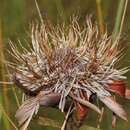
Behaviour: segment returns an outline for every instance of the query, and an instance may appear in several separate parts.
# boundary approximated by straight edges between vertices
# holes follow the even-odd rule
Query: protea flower
[[[17,63],[10,63],[9,66],[13,68],[12,75],[12,79],[17,86],[27,95],[27,100],[24,102],[16,113],[16,117],[19,123],[23,128],[27,127],[33,115],[37,113],[40,106],[51,106],[58,105],[60,110],[63,112],[66,105],[67,100],[68,97],[71,98],[72,105],[71,106],[76,108],[77,116],[78,120],[82,120],[86,115],[89,108],[94,110],[100,114],[101,114],[100,108],[94,104],[93,99],[93,95],[107,106],[114,114],[127,121],[127,115],[122,106],[120,105],[114,100],[112,92],[121,96],[129,98],[130,91],[125,87],[125,81],[127,77],[123,75],[128,71],[128,67],[119,69],[117,69],[117,64],[119,61],[121,55],[122,57],[122,50],[117,46],[113,47],[111,37],[106,34],[100,35],[97,25],[93,25],[90,18],[88,16],[86,22],[81,28],[77,19],[73,18],[69,25],[67,27],[63,25],[54,27],[49,25],[49,27],[45,24],[34,26],[32,26],[31,41],[31,45],[29,50],[28,50],[22,46],[21,47],[23,51],[21,53],[11,42],[11,55],[16,59]]]

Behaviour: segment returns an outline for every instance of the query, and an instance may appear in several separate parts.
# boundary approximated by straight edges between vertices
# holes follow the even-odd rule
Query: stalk
[[[0,73],[1,79],[2,81],[6,81],[5,78],[5,77],[4,74],[5,76],[4,66],[2,62],[3,61],[4,61],[3,49],[2,38],[1,23],[0,24],[0,60],[1,58],[0,63],[1,70]],[[0,96],[0,104],[6,107],[7,112],[9,115],[9,108],[8,110],[9,106],[8,108],[9,105],[7,93],[6,88],[7,88],[6,84],[3,84],[2,86],[2,90]],[[6,129],[6,130],[10,130],[9,122],[8,121],[1,110],[0,110],[2,114],[2,117],[4,125]]]
[[[112,37],[113,47],[114,48],[118,43],[118,41],[120,37],[122,31],[124,20],[125,15],[128,3],[128,0],[120,0],[118,4],[118,7],[116,16],[114,28]]]
[[[102,1],[100,0],[96,0],[97,13],[98,21],[99,26],[100,34],[104,34],[104,24],[103,15],[102,11],[101,4]]]

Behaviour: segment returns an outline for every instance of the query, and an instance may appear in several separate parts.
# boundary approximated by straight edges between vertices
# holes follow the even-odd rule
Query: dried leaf
[[[99,108],[93,104],[86,100],[84,100],[80,98],[78,98],[73,95],[71,95],[72,98],[83,105],[90,108],[100,114],[101,114],[101,112]]]
[[[49,106],[53,106],[59,103],[61,96],[61,94],[55,93],[50,93],[52,94],[45,95],[41,95],[39,98],[39,103],[40,105],[48,107]]]
[[[16,115],[15,115],[17,119],[20,126],[22,125],[21,130],[25,130],[28,126],[31,120],[33,115],[37,113],[39,108],[39,103],[37,99],[38,98],[31,98],[29,99],[23,103],[16,113]]]
[[[114,101],[115,100],[111,97],[99,97],[100,100],[111,110],[118,116],[126,121],[129,121],[127,119],[127,115],[125,111],[124,110],[121,105]]]

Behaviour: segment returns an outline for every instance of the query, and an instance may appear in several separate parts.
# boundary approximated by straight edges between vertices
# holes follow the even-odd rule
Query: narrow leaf
[[[92,127],[85,125],[82,126],[78,129],[81,130],[100,130],[102,129]]]
[[[37,120],[33,120],[35,121],[36,124],[36,122],[41,125],[45,126],[49,126],[59,128],[61,128],[62,124],[59,122],[49,118],[45,117],[43,117],[39,116]]]

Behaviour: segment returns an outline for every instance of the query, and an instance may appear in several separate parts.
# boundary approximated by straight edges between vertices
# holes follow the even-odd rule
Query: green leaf
[[[33,123],[43,126],[47,127],[51,127],[52,129],[55,128],[59,130],[60,130],[63,124],[64,118],[64,114],[62,113],[58,110],[54,108],[43,108],[45,109],[40,109],[39,113],[38,114],[32,121],[32,123]],[[82,125],[80,128],[76,128],[75,123],[77,122],[73,123],[72,124],[73,130],[101,130],[97,128],[96,128],[83,124]]]
[[[78,129],[81,130],[102,130],[97,128],[96,128],[85,125],[82,126]]]
[[[47,117],[43,117],[39,116],[38,119],[34,120],[34,121],[40,125],[46,126],[57,127],[55,128],[60,128],[62,124],[59,122],[55,120],[51,119]]]
[[[47,117],[43,117],[39,116],[37,119],[33,120],[34,122],[40,125],[46,126],[53,127],[60,129],[62,127],[62,123],[60,123],[60,122],[53,119],[51,119]],[[86,125],[81,126],[80,128],[76,128],[73,130],[102,130],[97,128],[96,128]]]

